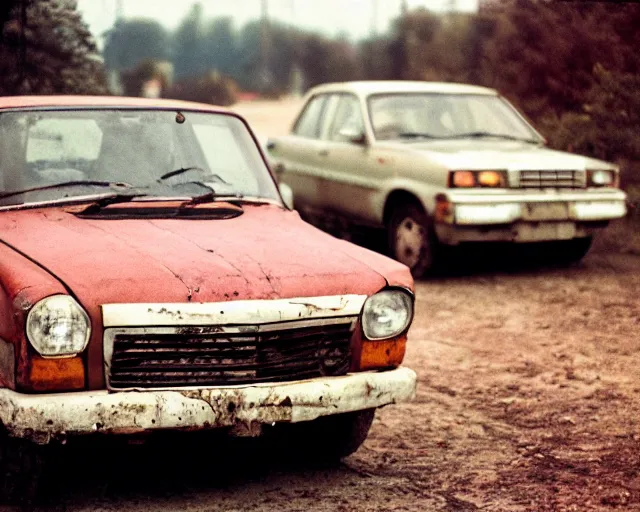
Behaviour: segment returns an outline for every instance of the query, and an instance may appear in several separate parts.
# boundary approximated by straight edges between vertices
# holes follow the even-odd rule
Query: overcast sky
[[[343,32],[354,39],[362,38],[371,32],[374,20],[374,4],[378,4],[376,24],[378,32],[385,32],[389,27],[391,22],[400,12],[401,0],[268,0],[270,17],[295,25],[301,28],[320,31],[332,36]],[[170,29],[175,28],[195,1],[189,0],[122,0],[125,18],[146,17],[155,19]],[[251,20],[260,17],[261,0],[201,0],[206,17],[231,16],[238,27]],[[115,18],[117,0],[78,0],[78,7],[94,34],[99,35],[111,27]],[[463,11],[477,11],[478,0],[406,0],[410,9],[424,7],[437,11],[441,11],[454,3],[457,9]]]

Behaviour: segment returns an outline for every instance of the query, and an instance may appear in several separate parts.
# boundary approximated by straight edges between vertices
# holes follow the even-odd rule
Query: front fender
[[[67,293],[65,287],[51,274],[7,245],[0,242],[0,386],[15,389],[16,376],[25,368],[28,360],[28,346],[25,334],[25,320],[28,312],[34,304],[43,298],[51,295]]]

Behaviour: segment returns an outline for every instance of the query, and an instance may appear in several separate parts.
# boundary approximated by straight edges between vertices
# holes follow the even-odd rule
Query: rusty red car
[[[0,97],[0,421],[2,425],[0,468],[1,488],[18,490],[33,476],[15,464],[14,448],[38,450],[42,445],[65,442],[87,435],[137,435],[169,430],[225,429],[232,435],[256,435],[284,424],[309,438],[309,455],[338,458],[353,453],[365,439],[377,408],[414,397],[416,373],[401,365],[414,309],[413,281],[407,266],[326,234],[306,223],[285,204],[251,129],[242,117],[218,107],[186,102],[108,97]]]

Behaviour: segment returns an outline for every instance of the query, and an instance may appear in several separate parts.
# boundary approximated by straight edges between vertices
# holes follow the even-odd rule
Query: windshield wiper
[[[418,132],[403,132],[398,134],[399,139],[400,138],[418,138],[437,139],[441,137],[439,137],[428,133]]]
[[[228,183],[222,178],[219,175],[211,173],[203,168],[196,166],[186,167],[177,169],[166,173],[159,177],[157,181],[162,182],[172,177],[176,176],[192,171],[196,171],[202,174],[205,174],[215,179],[220,182],[228,185]]]
[[[221,198],[230,198],[234,200],[238,200],[243,198],[244,196],[240,194],[217,193],[210,187],[210,191],[197,196],[193,196],[190,200],[184,202],[182,206],[189,205],[194,205],[214,201]]]
[[[475,138],[493,137],[495,138],[532,143],[537,143],[542,142],[535,139],[515,136],[506,134],[495,133],[484,131],[474,131],[476,132],[471,132],[439,137],[436,138],[443,139],[452,139]]]
[[[45,185],[14,191],[5,192],[0,194],[0,200],[11,197],[28,193],[47,190],[52,190],[60,188],[73,187],[96,187],[118,189],[132,189],[134,185],[122,182],[99,181],[89,180],[77,180],[75,181],[70,181],[53,184]],[[128,198],[129,194],[125,194]],[[140,196],[144,194],[136,194]]]

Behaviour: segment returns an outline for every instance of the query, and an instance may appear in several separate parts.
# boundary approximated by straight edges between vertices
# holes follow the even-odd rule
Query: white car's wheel
[[[553,250],[552,260],[556,261],[562,264],[570,264],[577,263],[587,255],[592,243],[592,237],[587,237],[553,243]]]
[[[414,204],[408,204],[397,208],[393,213],[388,227],[389,243],[391,254],[394,258],[409,267],[413,276],[420,278],[435,266],[437,256],[441,248],[433,229],[429,218],[422,208]]]

